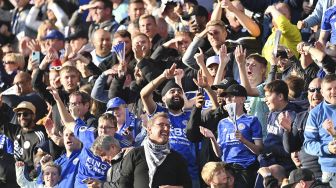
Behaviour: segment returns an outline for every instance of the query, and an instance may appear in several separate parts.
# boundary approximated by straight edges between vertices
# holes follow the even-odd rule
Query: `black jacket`
[[[134,188],[132,187],[141,188],[149,188],[149,180],[148,171],[149,171],[145,156],[144,147],[138,147],[129,152],[125,157],[122,162],[121,166],[121,174],[119,184],[119,188]],[[166,159],[164,161],[157,169],[153,178],[152,185],[153,188],[157,188],[162,185],[181,185],[185,188],[191,188],[192,184],[191,179],[189,175],[186,162],[180,154],[173,150],[171,150],[171,153],[167,155]]]
[[[200,108],[193,107],[187,126],[186,134],[188,139],[192,142],[196,143],[201,142],[201,149],[197,151],[197,159],[200,169],[202,169],[205,164],[210,161],[221,161],[215,154],[212,148],[211,142],[209,138],[205,138],[200,132],[199,126],[203,126],[209,129],[216,135],[217,135],[217,126],[219,121],[224,118],[228,116],[227,112],[221,107],[216,109],[217,110],[211,110],[207,112],[204,114],[202,114],[202,109]]]

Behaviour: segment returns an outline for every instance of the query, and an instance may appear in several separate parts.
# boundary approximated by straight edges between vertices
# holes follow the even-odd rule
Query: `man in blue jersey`
[[[62,155],[54,161],[54,163],[60,165],[61,169],[62,169],[61,174],[61,179],[59,183],[58,184],[59,187],[74,188],[75,179],[78,172],[79,160],[79,156],[81,152],[81,142],[75,137],[73,132],[69,129],[65,128],[63,132],[63,141],[66,153]],[[46,163],[53,158],[50,157],[48,158],[44,158],[44,163]],[[42,181],[42,174],[40,174],[39,178],[41,178],[41,183]],[[51,137],[53,136],[49,134],[50,138]]]
[[[65,126],[73,132],[76,138],[80,140],[83,144],[83,148],[79,156],[79,162],[78,173],[76,177],[75,183],[75,187],[87,187],[86,184],[87,183],[93,182],[89,179],[93,179],[102,181],[106,181],[107,172],[111,166],[111,162],[114,156],[120,153],[120,145],[118,140],[114,138],[116,135],[116,119],[113,115],[109,114],[103,114],[98,120],[98,127],[97,131],[94,127],[87,127],[83,121],[79,118],[78,114],[80,109],[76,106],[71,106],[69,110],[76,117],[75,121],[70,114],[66,109],[63,103],[60,98],[56,89],[52,88],[51,92],[56,102],[58,108],[60,112],[61,118]],[[96,132],[99,135],[96,139]],[[120,142],[122,143],[122,139]]]
[[[222,160],[233,168],[235,172],[235,183],[237,187],[254,187],[254,182],[257,175],[257,171],[259,167],[257,157],[262,149],[262,134],[261,125],[257,117],[246,115],[244,111],[244,103],[247,97],[247,93],[244,87],[238,84],[234,84],[227,88],[224,92],[226,94],[225,101],[227,105],[226,108],[229,108],[228,105],[236,105],[235,117],[230,116],[221,120],[218,125],[218,137],[217,142],[213,133],[209,129],[202,127],[200,129],[203,135],[210,138],[217,157],[221,157]]]
[[[336,108],[336,75],[328,75],[323,78],[321,85],[321,93],[325,100],[319,104],[311,110],[309,115],[307,121],[304,133],[305,140],[304,141],[304,148],[307,153],[319,157],[319,162],[321,166],[322,174],[322,182],[326,183],[329,182],[332,187],[336,187],[336,149],[335,132],[336,116],[335,112]]]
[[[200,187],[198,168],[196,161],[195,145],[187,139],[186,132],[186,128],[188,121],[190,117],[190,112],[183,111],[184,103],[183,95],[183,91],[181,87],[171,80],[176,74],[176,64],[173,64],[170,68],[165,70],[163,73],[148,84],[142,89],[140,93],[144,108],[148,115],[151,115],[157,112],[167,112],[169,115],[169,119],[172,125],[170,130],[170,134],[169,141],[171,148],[175,150],[181,154],[188,162],[188,169],[193,182],[193,188],[197,188]],[[169,80],[164,87],[161,92],[162,99],[167,108],[158,105],[153,99],[152,94],[154,90],[158,88],[161,84],[168,80]]]

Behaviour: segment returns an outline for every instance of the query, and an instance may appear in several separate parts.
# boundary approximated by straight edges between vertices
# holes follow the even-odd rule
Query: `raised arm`
[[[204,75],[208,78],[207,80],[209,83],[209,85],[212,85],[213,81],[213,77],[210,74],[206,66],[205,61],[204,54],[201,48],[199,48],[199,53],[196,53],[194,56],[195,59],[202,72],[203,76]]]
[[[57,90],[55,88],[51,88],[50,91],[50,92],[53,96],[56,102],[61,118],[62,122],[64,123],[65,127],[69,128],[70,130],[74,132],[75,128],[75,123],[74,119],[71,115],[67,110],[59,95]],[[78,115],[78,108],[76,107],[72,107],[71,105],[70,109],[74,114]]]
[[[226,44],[223,44],[220,49],[219,52],[219,56],[220,62],[216,75],[214,79],[213,84],[214,85],[218,84],[223,80],[224,74],[225,69],[229,61],[229,59],[227,53],[227,49],[225,45]]]
[[[219,104],[217,100],[217,96],[216,92],[212,90],[210,86],[206,76],[202,74],[202,71],[200,70],[197,75],[197,79],[198,80],[194,79],[193,80],[198,87],[204,88],[208,95],[212,103],[212,109],[215,109],[219,107]]]
[[[252,88],[247,77],[246,68],[246,48],[245,51],[241,45],[238,46],[237,46],[234,53],[235,53],[235,58],[238,65],[240,79],[242,86],[244,86],[247,92],[248,96],[259,96],[259,93],[257,88]]]
[[[258,37],[260,34],[260,28],[257,23],[256,23],[242,11],[235,7],[233,5],[230,0],[223,0],[221,3],[221,7],[226,9],[226,10],[231,12],[234,14],[236,18],[243,27],[244,28],[254,37]]]
[[[153,114],[156,108],[156,104],[153,98],[152,94],[155,89],[161,85],[164,81],[168,79],[172,79],[176,74],[175,72],[176,66],[176,64],[174,64],[168,69],[167,69],[160,75],[149,83],[141,90],[140,95],[144,106],[144,110],[148,113],[146,114]]]

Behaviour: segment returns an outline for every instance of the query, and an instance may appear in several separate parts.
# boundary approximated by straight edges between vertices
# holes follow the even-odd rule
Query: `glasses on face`
[[[15,62],[13,61],[4,61],[3,64],[15,64]]]
[[[18,112],[17,115],[19,117],[24,116],[22,117],[27,117],[31,115],[33,113],[27,112]]]
[[[62,68],[62,66],[52,66],[54,67],[50,67],[49,70],[61,70]]]
[[[321,88],[308,88],[308,91],[312,93],[316,92],[319,93],[321,92]]]

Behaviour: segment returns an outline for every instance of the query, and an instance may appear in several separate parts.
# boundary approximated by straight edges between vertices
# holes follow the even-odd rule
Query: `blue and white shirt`
[[[75,183],[75,187],[78,188],[87,188],[86,184],[82,182],[84,180],[88,178],[91,178],[99,180],[104,181],[106,180],[107,172],[111,165],[103,161],[102,160],[99,156],[95,156],[90,149],[96,137],[96,129],[93,127],[87,127],[84,122],[80,119],[78,119],[77,118],[75,127],[74,134],[78,140],[79,139],[83,144],[83,148],[79,156],[79,162],[78,173],[76,177]]]
[[[1,149],[6,153],[11,154],[15,153],[13,151],[14,147],[13,143],[9,138],[2,134],[0,134],[0,149]]]
[[[222,151],[222,155],[221,159],[227,163],[237,163],[245,168],[255,163],[257,156],[253,153],[241,142],[235,137],[236,128],[241,132],[245,139],[254,144],[254,140],[262,140],[262,130],[261,125],[257,117],[244,114],[237,118],[235,126],[232,120],[228,117],[221,120],[218,125],[218,137],[217,141]]]
[[[321,23],[321,30],[327,31],[331,31],[331,34],[330,41],[332,44],[336,44],[336,10],[336,6],[331,6],[333,7],[330,7],[325,11],[323,19]]]
[[[79,160],[79,156],[81,152],[81,150],[77,150],[79,151],[73,151],[72,154],[68,157],[67,158],[66,154],[61,155],[56,161],[55,159],[55,164],[56,164],[60,165],[62,170],[61,175],[61,179],[59,183],[58,184],[59,187],[68,188],[74,188],[74,187],[76,176],[78,172]]]

